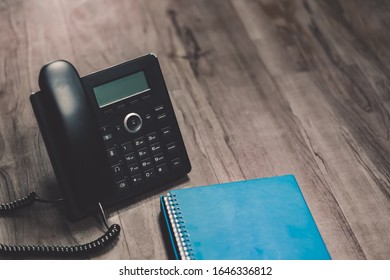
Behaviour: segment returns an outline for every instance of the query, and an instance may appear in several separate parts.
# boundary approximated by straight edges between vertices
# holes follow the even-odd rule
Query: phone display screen
[[[99,107],[101,108],[117,102],[127,98],[144,92],[150,90],[149,86],[146,79],[144,72],[141,71],[136,73],[108,82],[93,88],[94,93]]]

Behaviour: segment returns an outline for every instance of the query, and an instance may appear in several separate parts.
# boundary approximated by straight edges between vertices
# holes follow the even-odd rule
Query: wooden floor
[[[390,259],[390,1],[339,0],[278,0],[217,0],[179,1],[163,0],[146,1],[70,0],[41,1],[0,0],[0,202],[13,200],[34,190],[44,197],[59,197],[59,191],[29,100],[29,93],[38,90],[37,76],[41,67],[50,60],[65,59],[73,63],[82,76],[152,51],[158,55],[193,168],[188,180],[171,186],[176,188],[294,173],[333,259]],[[9,216],[0,217],[0,244],[75,244],[88,242],[102,233],[103,228],[95,218],[88,218],[76,223],[67,223],[58,205],[38,205]],[[93,258],[110,259],[166,259],[167,255],[158,219],[161,190],[142,197],[134,202],[109,212],[109,223],[120,223],[123,231],[114,248]]]

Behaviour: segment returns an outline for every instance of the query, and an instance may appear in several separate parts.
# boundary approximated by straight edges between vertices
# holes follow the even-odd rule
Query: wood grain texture
[[[42,197],[59,197],[59,193],[52,169],[28,99],[29,93],[38,89],[37,77],[41,66],[51,60],[64,59],[71,61],[82,76],[152,51],[158,55],[193,168],[188,181],[179,182],[169,187],[178,188],[291,173],[295,175],[333,259],[390,259],[390,55],[388,30],[390,25],[390,3],[386,1],[341,0],[323,1],[219,0],[211,1],[159,0],[147,1],[67,0],[44,1],[0,0],[0,201],[10,201],[35,189]],[[57,205],[37,205],[11,216],[0,217],[0,244],[75,244],[87,242],[101,234],[103,227],[92,217],[76,223],[67,223]],[[158,219],[160,211],[158,198],[165,190],[159,190],[141,197],[109,212],[109,221],[119,223],[123,230],[119,240],[111,250],[91,258],[112,259],[166,259],[167,255]]]

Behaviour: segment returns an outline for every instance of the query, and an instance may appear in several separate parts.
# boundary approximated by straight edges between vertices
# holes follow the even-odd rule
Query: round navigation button
[[[126,116],[124,119],[124,126],[127,131],[131,133],[134,133],[140,130],[142,126],[142,118],[138,114],[133,112],[126,115]]]

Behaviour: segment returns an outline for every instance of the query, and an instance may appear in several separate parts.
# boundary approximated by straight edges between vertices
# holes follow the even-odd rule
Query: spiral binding
[[[176,195],[169,192],[164,197],[164,201],[167,211],[168,216],[170,221],[179,253],[181,259],[187,260],[191,260],[195,259],[195,255],[192,247],[189,233],[186,228],[185,223]]]

